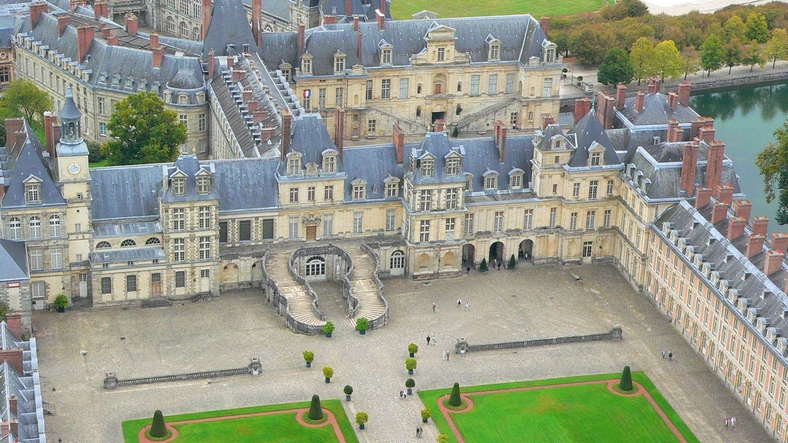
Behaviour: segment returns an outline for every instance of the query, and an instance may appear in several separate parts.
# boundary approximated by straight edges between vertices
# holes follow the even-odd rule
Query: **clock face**
[[[72,163],[68,165],[67,169],[70,174],[75,175],[79,174],[81,170],[81,166],[77,163]]]

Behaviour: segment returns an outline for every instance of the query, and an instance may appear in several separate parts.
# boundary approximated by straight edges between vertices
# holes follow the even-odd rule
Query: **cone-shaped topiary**
[[[319,395],[313,395],[311,402],[309,411],[308,416],[311,420],[320,420],[323,418],[323,414],[320,402]]]
[[[488,269],[486,258],[483,258],[483,259],[480,265],[479,270],[482,272],[486,272]]]
[[[508,269],[512,270],[515,269],[516,263],[516,259],[514,255],[511,255],[508,266]]]
[[[158,438],[166,437],[168,433],[162,412],[160,410],[156,410],[153,417],[151,429],[150,429],[149,433],[151,437]]]
[[[462,402],[460,395],[460,390],[459,383],[455,382],[453,386],[451,394],[448,403],[449,405],[457,407],[461,406]]]
[[[619,388],[624,391],[632,391],[633,387],[630,367],[625,365],[622,375],[621,380],[619,384]]]

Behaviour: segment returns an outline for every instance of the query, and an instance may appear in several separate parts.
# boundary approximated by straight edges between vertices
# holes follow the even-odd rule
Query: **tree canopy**
[[[123,165],[166,162],[174,161],[178,154],[178,147],[187,140],[185,124],[177,122],[177,114],[164,108],[164,102],[153,92],[142,92],[137,94],[131,95],[115,104],[115,109],[107,126],[113,139],[104,145],[103,149],[110,165]]]
[[[43,113],[51,109],[52,102],[49,96],[46,92],[39,89],[31,80],[21,79],[10,82],[5,92],[3,99],[8,106],[26,118],[27,122],[31,124],[35,121],[35,117],[39,116],[39,121],[43,122]]]
[[[759,153],[756,159],[756,164],[764,178],[766,202],[769,203],[778,197],[778,208],[776,216],[777,223],[781,225],[788,223],[788,119],[782,127],[777,129],[774,133],[776,142],[770,143],[763,151]]]
[[[655,74],[659,75],[661,79],[669,78],[674,79],[678,78],[683,73],[683,63],[681,55],[674,42],[670,40],[660,42],[655,48],[654,54],[654,62]]]
[[[650,40],[644,37],[640,37],[634,44],[629,55],[632,68],[633,66],[634,77],[638,80],[638,84],[640,84],[641,80],[650,76],[654,73],[655,53],[654,47]]]
[[[729,74],[731,73],[732,67],[738,65],[742,60],[744,52],[744,47],[738,38],[732,38],[724,47],[724,61],[725,65],[729,67]]]
[[[597,32],[590,28],[583,28],[571,34],[569,38],[569,47],[571,52],[574,53],[580,63],[584,65],[592,65],[600,63],[604,56],[607,44],[598,40]]]
[[[721,39],[714,34],[711,34],[700,47],[701,53],[700,66],[709,73],[713,70],[719,69],[723,64],[725,57],[725,52]]]
[[[773,61],[773,67],[774,69],[777,59],[784,59],[788,58],[788,33],[786,29],[778,28],[773,30],[771,39],[767,43],[764,49],[764,55]]]
[[[766,43],[769,38],[769,30],[767,20],[763,14],[753,12],[748,15],[745,25],[745,35],[748,40],[759,43]]]
[[[606,53],[603,61],[598,70],[597,77],[599,82],[606,85],[610,84],[629,83],[634,77],[634,71],[630,63],[628,54],[625,50],[618,48],[613,48]]]

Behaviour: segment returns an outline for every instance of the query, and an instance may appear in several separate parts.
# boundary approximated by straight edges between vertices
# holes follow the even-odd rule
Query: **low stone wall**
[[[115,373],[107,373],[104,380],[103,385],[104,389],[111,390],[121,387],[133,386],[147,384],[169,382],[186,380],[207,379],[245,374],[255,375],[259,375],[262,369],[261,361],[254,357],[247,366],[242,368],[209,371],[148,377],[120,380]]]
[[[500,343],[473,345],[469,343],[463,338],[458,339],[455,345],[455,352],[459,354],[464,354],[470,352],[509,349],[542,346],[571,343],[610,340],[619,340],[623,338],[623,332],[621,326],[614,326],[609,332],[596,334],[559,337]]]

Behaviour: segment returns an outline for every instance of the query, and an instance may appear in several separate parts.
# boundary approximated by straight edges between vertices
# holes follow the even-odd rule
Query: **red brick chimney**
[[[678,101],[680,105],[685,106],[689,106],[690,97],[691,89],[691,83],[687,81],[683,82],[680,82],[678,88]]]
[[[4,438],[8,436],[10,433],[10,426],[8,422],[4,420],[0,425],[0,437]]]
[[[212,15],[212,7],[211,0],[202,0],[202,39],[204,41],[211,23]]]
[[[99,24],[99,29],[101,30],[102,38],[106,39],[110,36],[110,32],[111,32],[109,28],[106,24],[102,23]]]
[[[11,348],[0,350],[0,362],[5,361],[10,365],[18,372],[22,375],[24,373],[23,362],[23,348]]]
[[[439,119],[434,122],[434,131],[432,132],[445,132],[445,120],[443,119]]]
[[[504,163],[505,161],[506,148],[507,136],[508,129],[501,120],[498,120],[494,127],[494,140],[499,153],[499,163]]]
[[[340,160],[343,158],[344,135],[345,117],[345,111],[340,107],[335,107],[334,126],[334,143],[338,151]]]
[[[259,105],[255,102],[250,102],[250,103],[255,103],[255,109],[252,111],[253,115],[253,124],[257,125],[268,117],[268,111],[264,108],[256,107]],[[271,138],[275,132],[275,128],[271,128],[271,133],[266,140]]]
[[[261,38],[260,33],[260,28],[262,5],[261,7],[262,0],[252,0],[252,30],[253,36],[256,42],[259,42]],[[303,52],[300,50],[299,54]]]
[[[397,164],[404,164],[404,132],[398,124],[395,124],[393,127],[392,134],[393,142],[395,149],[397,161]]]
[[[746,250],[746,254],[747,258],[751,258],[758,254],[762,252],[765,238],[763,236],[756,234],[751,234],[748,239]]]
[[[640,112],[644,109],[644,105],[645,95],[642,91],[638,91],[636,96],[636,100],[635,107],[636,112]]]
[[[250,89],[244,89],[242,92],[242,99],[243,103],[247,103],[252,100],[253,96],[252,90]]]
[[[137,16],[133,13],[129,13],[126,17],[126,33],[132,36],[136,36],[138,28],[138,20]]]
[[[23,333],[22,320],[22,314],[19,312],[9,312],[6,317],[6,322],[8,329],[16,338],[20,339]]]
[[[604,129],[608,129],[612,128],[614,112],[614,108],[615,98],[611,97],[606,94],[599,92],[599,107],[600,107],[598,115],[600,122]]]
[[[772,249],[785,254],[788,250],[788,233],[773,233],[771,240],[771,247]]]
[[[676,110],[678,102],[678,95],[676,92],[670,91],[668,94],[668,104],[670,108],[674,111]]]
[[[750,200],[739,199],[733,202],[733,208],[736,216],[745,219],[749,223],[751,213],[752,205]]]
[[[702,140],[709,144],[713,143],[715,138],[716,130],[712,127],[702,127],[698,129],[698,137]]]
[[[12,415],[16,416],[18,413],[18,400],[14,394],[13,393],[9,399],[9,409]]]
[[[12,418],[10,422],[9,427],[10,433],[14,435],[15,436],[19,436],[19,432],[18,428],[19,422],[18,424],[18,419],[14,418]]]
[[[745,219],[738,217],[731,217],[728,221],[728,227],[727,238],[732,241],[744,235],[745,227],[747,223]]]
[[[721,202],[727,205],[731,205],[732,203],[733,188],[731,184],[725,184],[717,187],[717,199]]]
[[[248,112],[253,114],[257,109],[258,103],[255,99],[251,99],[247,102],[246,103]],[[257,123],[256,121],[255,124]]]
[[[215,66],[215,53],[213,49],[212,48],[209,52],[208,56],[207,65],[208,75],[209,79],[212,79],[213,77]]]
[[[627,92],[627,86],[623,83],[619,83],[616,88],[616,99],[615,106],[617,110],[623,110],[625,103],[626,96]]]
[[[301,22],[298,27],[298,46],[299,56],[303,55],[305,48],[305,25]]]
[[[702,127],[713,127],[714,120],[709,117],[700,117],[691,121],[691,125],[690,132],[690,139],[695,139],[693,138],[699,137],[699,129]]]
[[[546,127],[550,125],[555,124],[555,119],[552,115],[546,114],[544,116],[543,114],[543,119],[542,130],[546,129]]]
[[[755,216],[752,222],[752,229],[754,233],[764,237],[764,239],[767,235],[769,222],[769,216]]]
[[[578,99],[575,100],[574,117],[574,122],[576,123],[578,122],[587,115],[591,108],[591,100],[586,97]]]
[[[549,27],[550,19],[548,16],[542,16],[540,20],[540,26],[545,36],[547,36],[549,31]]]
[[[55,138],[54,127],[59,127],[58,122],[58,117],[51,112],[48,111],[44,113],[44,119],[45,141],[46,149],[49,153],[51,158],[56,158],[56,148],[59,138]]]
[[[358,16],[354,16],[353,19],[353,28],[354,32],[359,32],[359,20]]]
[[[345,14],[343,14],[347,17],[349,17],[353,15],[352,6],[352,0],[345,0]]]
[[[660,92],[661,84],[661,80],[658,78],[654,78],[653,80],[655,87],[655,92],[658,93]]]
[[[375,11],[376,17],[376,19],[380,30],[384,30],[385,28],[385,16],[381,13],[380,9]]]
[[[332,14],[333,15],[328,15],[324,17],[324,24],[335,24],[336,22],[336,16]]]
[[[782,268],[782,264],[786,254],[780,252],[774,251],[768,251],[766,255],[763,273],[768,276],[778,271]]]
[[[163,61],[164,49],[160,44],[155,47],[152,46],[152,63],[154,68],[161,68]]]
[[[113,46],[117,46],[118,44],[118,35],[112,32],[107,40],[107,44]]]
[[[286,156],[289,152],[291,139],[291,128],[292,116],[289,111],[285,111],[282,116],[282,126],[281,149],[281,160],[286,162]]]
[[[94,35],[94,27],[91,25],[81,25],[77,27],[78,56],[78,62],[81,63],[83,62],[93,41]]]
[[[721,179],[722,166],[724,155],[724,143],[720,141],[713,141],[709,146],[707,157],[706,178],[706,187],[713,189],[720,185]]]
[[[387,8],[387,0],[381,0],[380,9],[383,15],[386,16]]]
[[[656,92],[656,86],[654,83],[653,78],[649,83],[647,87],[647,92],[648,94],[652,94]]]
[[[667,142],[671,143],[676,142],[681,142],[683,139],[683,129],[679,125],[679,124],[675,119],[671,119],[668,124]]]
[[[93,6],[94,14],[94,20],[100,20],[101,17],[108,18],[108,5],[107,0],[96,0]]]
[[[29,7],[29,11],[31,23],[31,28],[35,28],[35,26],[42,13],[47,12],[48,10],[48,2],[32,2]]]
[[[684,146],[682,162],[680,189],[686,191],[686,194],[689,198],[693,196],[695,190],[696,174],[696,169],[699,147],[697,144],[689,143]]]
[[[718,202],[714,204],[713,209],[711,216],[711,223],[716,224],[726,219],[729,206],[725,204]]]
[[[65,13],[63,13],[57,16],[58,20],[58,24],[59,36],[63,37],[62,36],[64,31],[67,25],[72,22],[72,18],[69,14]]]
[[[357,56],[359,60],[359,63],[363,64],[362,60],[363,58],[363,36],[361,32],[357,32]]]
[[[6,130],[7,134],[13,134],[24,131],[24,119],[20,118],[7,118],[5,120]],[[6,148],[10,151],[16,141],[15,137],[7,136],[6,141]]]

